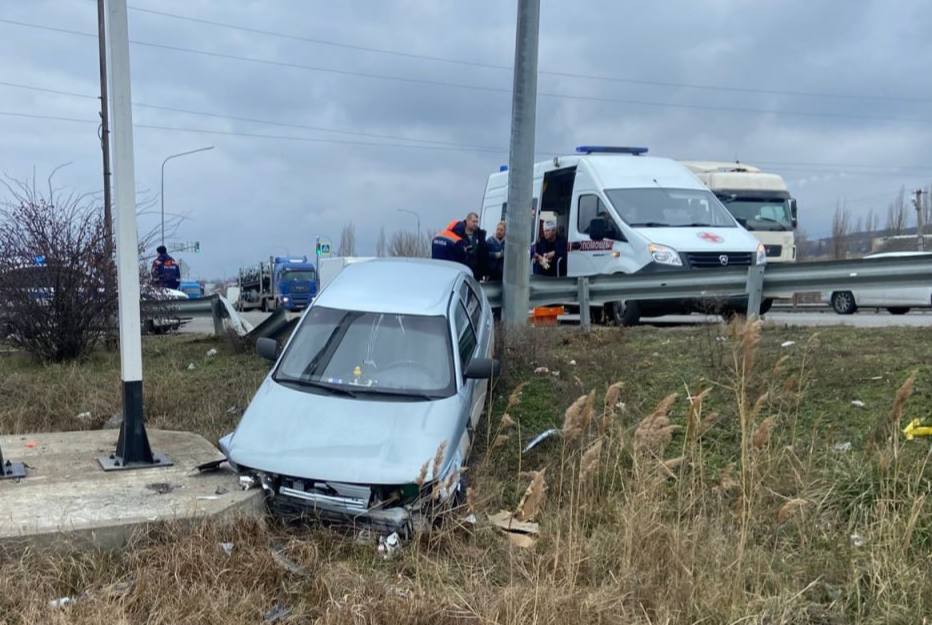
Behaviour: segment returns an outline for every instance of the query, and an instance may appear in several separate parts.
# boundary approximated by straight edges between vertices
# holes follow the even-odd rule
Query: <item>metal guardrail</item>
[[[288,335],[297,323],[297,319],[288,319],[285,309],[278,309],[261,323],[254,327],[243,319],[223,296],[216,294],[199,298],[172,300],[148,301],[143,303],[143,311],[152,317],[163,316],[190,317],[209,317],[213,319],[214,334],[218,336],[224,334],[224,320],[229,320],[230,326],[237,335],[252,341],[262,337],[280,338]]]
[[[597,306],[616,301],[678,299],[716,300],[747,297],[749,311],[759,310],[761,300],[789,293],[811,291],[830,291],[853,288],[897,286],[927,286],[932,284],[932,254],[925,256],[900,257],[754,266],[743,268],[705,269],[636,274],[614,274],[564,278],[532,277],[530,281],[530,306],[565,305],[581,305],[581,314],[585,323],[589,306]],[[494,309],[501,306],[502,285],[498,283],[483,283],[482,288]]]

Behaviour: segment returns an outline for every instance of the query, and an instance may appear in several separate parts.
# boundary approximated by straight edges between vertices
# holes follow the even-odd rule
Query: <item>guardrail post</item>
[[[746,292],[748,296],[747,303],[747,319],[755,319],[759,317],[762,300],[763,280],[765,265],[755,265],[748,268]]]
[[[224,333],[223,320],[223,308],[218,296],[214,298],[211,303],[211,307],[213,322],[215,336],[222,336]]]
[[[577,279],[577,287],[578,293],[577,300],[579,304],[580,325],[582,329],[587,332],[591,330],[591,315],[589,289],[589,278],[586,276],[582,276]]]

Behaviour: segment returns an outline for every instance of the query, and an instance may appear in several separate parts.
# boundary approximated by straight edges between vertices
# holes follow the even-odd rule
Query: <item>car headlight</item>
[[[766,264],[767,260],[766,249],[763,243],[759,243],[757,247],[756,254],[756,264],[761,265]]]
[[[648,245],[648,250],[653,260],[658,263],[667,265],[678,266],[682,266],[682,260],[679,254],[673,249],[669,247],[652,243]]]
[[[283,303],[288,303],[289,301],[289,297],[285,296],[282,298]]]

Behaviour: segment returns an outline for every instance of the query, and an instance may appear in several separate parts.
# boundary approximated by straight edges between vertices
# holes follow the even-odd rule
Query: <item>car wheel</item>
[[[858,308],[852,293],[850,291],[834,292],[831,297],[831,305],[835,312],[842,315],[853,314]]]
[[[624,326],[634,326],[639,324],[641,314],[638,302],[634,301],[628,301],[624,302],[611,302],[606,305],[606,314],[609,321],[615,325]]]
[[[887,309],[890,314],[895,315],[903,315],[909,312],[910,308],[908,307],[888,307]]]

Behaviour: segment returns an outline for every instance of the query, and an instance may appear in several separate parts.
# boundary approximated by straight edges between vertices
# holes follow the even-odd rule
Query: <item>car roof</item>
[[[313,305],[348,310],[434,316],[446,315],[450,296],[459,279],[465,275],[469,275],[469,269],[464,265],[447,261],[413,258],[380,258],[364,262],[347,265],[320,294]]]

